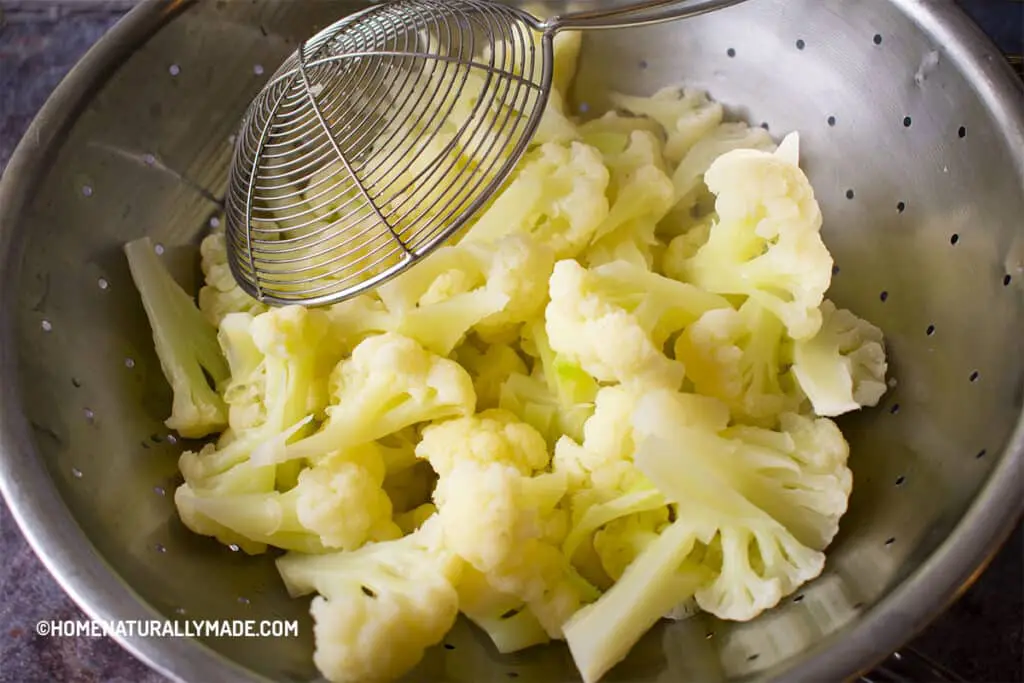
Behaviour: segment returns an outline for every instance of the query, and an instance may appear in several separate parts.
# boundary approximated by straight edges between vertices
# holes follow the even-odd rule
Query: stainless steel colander
[[[640,94],[680,79],[704,88],[740,115],[777,133],[799,129],[805,165],[821,200],[826,223],[823,234],[838,263],[831,296],[886,331],[895,383],[881,407],[842,421],[851,442],[856,491],[823,577],[750,624],[725,624],[703,617],[658,628],[606,680],[631,682],[787,680],[836,682],[868,668],[918,631],[976,575],[1022,513],[1024,455],[1024,94],[997,52],[948,0],[751,0],[733,9],[680,23],[587,35],[572,101],[579,110],[600,110],[600,92],[609,87]],[[269,559],[250,559],[188,532],[177,521],[171,498],[180,448],[162,425],[170,399],[120,247],[129,239],[148,234],[185,283],[196,282],[197,240],[220,216],[235,128],[251,98],[300,39],[364,4],[321,0],[148,0],[96,47],[57,91],[23,140],[0,186],[0,488],[27,537],[52,572],[87,611],[98,618],[298,618],[302,638],[191,640],[124,638],[126,647],[177,681],[304,681],[314,677],[306,604],[287,599]],[[578,680],[566,649],[553,647],[500,658],[473,629],[461,624],[409,680],[560,683]],[[551,3],[552,14],[573,8]]]

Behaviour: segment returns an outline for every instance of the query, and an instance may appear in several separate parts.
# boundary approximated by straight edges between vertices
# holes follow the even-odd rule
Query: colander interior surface
[[[825,214],[824,238],[837,261],[830,297],[884,329],[890,354],[892,386],[879,407],[840,421],[851,444],[854,494],[823,576],[753,623],[727,624],[702,616],[654,629],[606,681],[731,681],[792,676],[802,680],[839,680],[866,667],[908,638],[971,574],[1021,509],[1019,432],[1024,382],[1024,131],[1020,89],[1014,91],[994,49],[968,26],[949,1],[752,0],[735,8],[682,23],[586,35],[573,101],[578,111],[601,111],[605,88],[643,95],[677,81],[703,88],[738,116],[780,135],[800,130],[803,160]],[[0,471],[12,508],[50,568],[90,613],[105,618],[300,619],[301,638],[128,641],[129,646],[164,672],[186,680],[257,679],[306,681],[315,678],[308,601],[288,599],[269,557],[252,558],[189,532],[178,521],[172,499],[182,444],[163,426],[171,401],[121,249],[124,242],[147,234],[184,283],[198,282],[198,239],[219,224],[233,134],[249,100],[304,36],[362,5],[350,1],[149,2],[134,12],[86,59],[31,131],[0,194],[0,261],[5,327]],[[461,623],[408,680],[561,682],[579,680],[564,646],[500,657],[480,633]],[[984,523],[985,532],[964,547],[966,526]],[[966,552],[956,569],[939,566]]]

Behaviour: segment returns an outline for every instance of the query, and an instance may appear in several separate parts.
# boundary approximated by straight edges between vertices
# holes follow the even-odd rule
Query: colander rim
[[[925,627],[975,581],[1024,515],[1024,410],[997,464],[966,513],[943,543],[864,616],[821,641],[793,667],[784,662],[755,678],[769,681],[781,672],[788,681],[846,680],[870,669]],[[15,336],[16,291],[22,260],[15,229],[34,187],[90,96],[111,76],[126,56],[198,0],[145,0],[129,12],[86,53],[50,96],[18,145],[0,181],[0,264],[11,264],[0,269],[0,387],[21,387]],[[0,491],[22,535],[56,581],[88,616],[100,621],[156,619],[162,616],[120,579],[82,532],[37,453],[15,389],[0,393]],[[973,81],[1008,143],[1016,143],[1016,173],[1024,180],[1024,89],[993,43],[952,0],[890,0],[933,37]],[[268,681],[197,641],[189,639],[149,639],[120,635],[115,640],[146,665],[173,681]]]

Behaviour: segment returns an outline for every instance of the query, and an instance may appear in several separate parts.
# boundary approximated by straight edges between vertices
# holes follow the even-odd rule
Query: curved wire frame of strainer
[[[370,8],[337,22],[307,41],[281,66],[249,108],[237,139],[226,201],[226,235],[230,268],[243,291],[270,304],[325,305],[362,293],[399,274],[457,233],[511,172],[524,151],[543,114],[552,77],[551,36],[531,33],[530,17],[512,8],[473,0],[402,0]]]

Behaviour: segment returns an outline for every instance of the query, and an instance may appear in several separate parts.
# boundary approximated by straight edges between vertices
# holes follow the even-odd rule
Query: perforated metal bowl
[[[701,617],[652,631],[608,681],[841,680],[869,667],[911,637],[973,578],[1021,514],[1024,374],[1024,106],[1020,87],[996,51],[948,0],[753,0],[736,8],[685,23],[587,36],[574,102],[600,109],[594,94],[606,87],[645,94],[668,82],[687,80],[774,132],[801,130],[806,164],[824,207],[826,240],[839,264],[831,296],[885,329],[896,383],[880,408],[846,419],[856,483],[851,507],[823,576],[777,609],[748,624],[725,624]],[[307,680],[314,677],[306,602],[287,599],[269,560],[244,557],[182,528],[171,502],[179,444],[162,425],[170,404],[143,313],[120,249],[126,240],[149,234],[184,278],[196,277],[196,241],[218,218],[234,129],[251,96],[300,39],[358,4],[321,1],[149,1],[134,11],[93,50],[54,95],[21,143],[0,188],[0,487],[35,550],[77,602],[98,618],[299,618],[304,636],[298,639],[124,639],[124,644],[153,667],[178,680]],[[474,631],[461,624],[409,680],[487,682],[517,678],[542,683],[578,680],[566,649],[553,647],[502,659]]]

